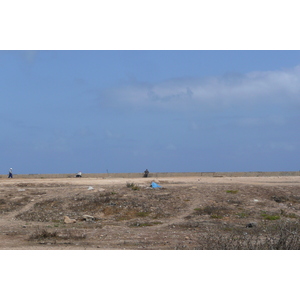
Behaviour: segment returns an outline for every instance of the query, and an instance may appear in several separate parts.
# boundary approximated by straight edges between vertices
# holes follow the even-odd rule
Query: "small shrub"
[[[226,193],[234,194],[238,193],[238,190],[227,190]]]
[[[265,212],[262,212],[261,215],[265,220],[276,220],[280,219],[280,216],[276,214],[269,214]]]
[[[82,239],[86,238],[86,234],[76,230],[69,230],[59,231],[61,232],[56,231],[52,232],[45,229],[37,229],[36,232],[31,235],[30,234],[29,240],[36,240],[53,239],[53,238],[57,240],[59,239],[63,240],[74,239]]]
[[[212,214],[210,217],[214,219],[219,219],[223,218],[223,215],[220,215]]]
[[[248,217],[248,214],[244,212],[240,212],[242,213],[238,213],[235,215],[239,218],[244,218]]]
[[[281,215],[287,218],[298,218],[298,216],[294,213],[287,213],[286,211],[282,210],[281,211]]]
[[[219,219],[223,218],[225,214],[229,214],[227,213],[231,210],[230,209],[226,207],[211,206],[207,206],[203,208],[195,208],[194,211],[195,211],[194,214],[197,215],[210,215],[210,217],[215,219]]]
[[[145,217],[149,215],[149,212],[137,212],[136,215],[138,217]]]
[[[29,237],[29,240],[37,240],[51,238],[56,238],[57,236],[57,231],[52,232],[45,230],[47,229],[41,229],[43,230],[38,230]]]
[[[140,187],[133,183],[127,183],[126,186],[127,188],[131,188],[133,190],[139,190],[140,188]]]

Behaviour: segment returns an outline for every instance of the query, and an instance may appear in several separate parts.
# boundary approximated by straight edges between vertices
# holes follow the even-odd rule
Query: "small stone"
[[[87,221],[95,221],[95,217],[88,215],[83,215],[84,220]]]
[[[70,219],[68,216],[64,216],[64,223],[68,224],[75,223],[76,223],[76,220],[74,219]]]
[[[248,223],[246,226],[246,228],[252,228],[257,226],[257,223],[253,222],[252,223]]]

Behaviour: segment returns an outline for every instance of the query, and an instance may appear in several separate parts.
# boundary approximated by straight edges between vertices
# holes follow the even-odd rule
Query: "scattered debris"
[[[151,185],[152,188],[161,188],[161,186],[154,182],[152,182]]]
[[[24,191],[26,190],[24,189],[20,189],[22,188],[18,189],[19,192]]]
[[[89,185],[88,190],[93,190],[94,189],[91,185],[90,187]]]
[[[88,215],[83,215],[83,218],[84,220],[89,222],[90,221],[95,221],[95,217]]]

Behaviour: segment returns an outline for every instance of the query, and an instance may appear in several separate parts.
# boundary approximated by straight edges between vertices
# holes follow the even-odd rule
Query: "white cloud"
[[[152,106],[171,110],[192,109],[201,107],[220,108],[229,107],[235,105],[248,105],[278,103],[298,103],[300,98],[300,65],[292,69],[285,70],[262,72],[253,72],[245,74],[226,75],[222,77],[190,78],[172,79],[154,84],[135,82],[108,90],[102,95],[102,99],[104,99],[115,106],[127,106],[139,108],[148,108]]]

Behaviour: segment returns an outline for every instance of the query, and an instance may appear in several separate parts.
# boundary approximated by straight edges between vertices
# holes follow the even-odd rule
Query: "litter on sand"
[[[91,185],[90,187],[89,185],[88,190],[93,190],[94,189]]]
[[[154,182],[152,182],[151,185],[152,188],[161,188],[161,186]]]

